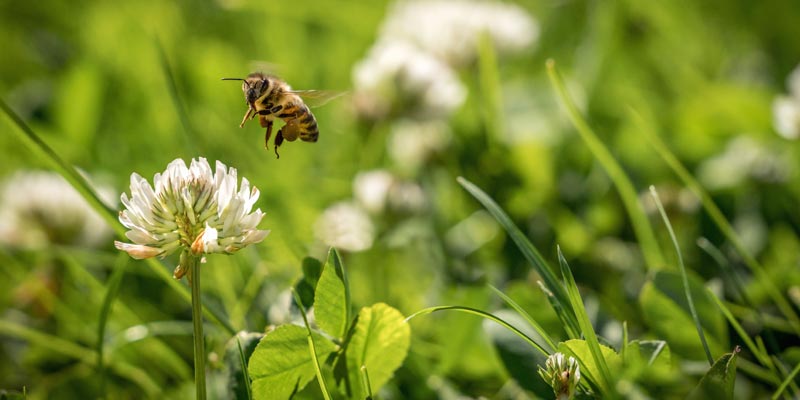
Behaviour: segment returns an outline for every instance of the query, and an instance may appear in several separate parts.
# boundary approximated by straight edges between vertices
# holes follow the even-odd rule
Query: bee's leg
[[[274,141],[275,153],[278,159],[280,157],[278,153],[278,148],[282,143],[284,138],[283,137],[282,129],[280,129],[277,134]]]
[[[267,121],[265,137],[265,148],[268,149],[268,143],[272,132],[273,122],[271,121]]]
[[[253,110],[252,108],[248,108],[248,109],[241,123],[240,124],[240,129],[245,124],[248,118],[249,117],[250,117]]]

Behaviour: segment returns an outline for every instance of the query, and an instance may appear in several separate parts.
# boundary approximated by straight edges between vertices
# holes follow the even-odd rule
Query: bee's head
[[[260,73],[251,73],[246,79],[236,78],[221,78],[224,80],[242,80],[242,89],[248,104],[251,104],[269,90],[270,82],[268,77]]]

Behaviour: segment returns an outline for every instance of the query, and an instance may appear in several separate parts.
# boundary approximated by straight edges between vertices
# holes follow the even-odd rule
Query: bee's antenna
[[[231,80],[244,81],[244,79],[240,78],[221,78],[221,80]]]

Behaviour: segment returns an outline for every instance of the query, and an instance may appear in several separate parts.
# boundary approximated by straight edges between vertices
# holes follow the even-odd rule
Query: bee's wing
[[[291,90],[289,92],[300,96],[309,107],[317,107],[325,105],[329,102],[345,95],[348,92],[342,91],[318,90]]]
[[[283,69],[281,64],[275,63],[270,62],[262,60],[249,60],[248,66],[250,71],[259,71],[269,75],[280,75]]]

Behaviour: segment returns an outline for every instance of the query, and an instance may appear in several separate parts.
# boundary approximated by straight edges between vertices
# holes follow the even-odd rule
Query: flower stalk
[[[194,353],[194,363],[196,394],[196,399],[201,400],[206,400],[205,369],[205,353],[202,312],[200,268],[200,260],[198,256],[192,255],[187,252],[181,254],[181,263],[188,272],[192,296],[192,311],[193,331]]]

